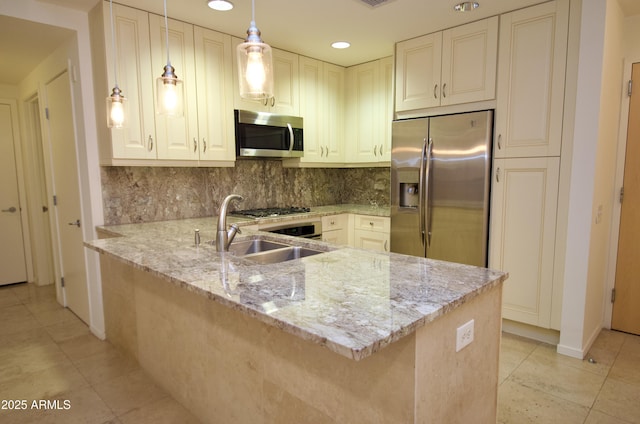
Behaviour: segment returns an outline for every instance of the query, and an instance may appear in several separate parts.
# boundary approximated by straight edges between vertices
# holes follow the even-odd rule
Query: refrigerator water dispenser
[[[417,208],[419,203],[418,183],[399,183],[399,191],[398,191],[400,195],[399,204],[400,207],[404,207]]]

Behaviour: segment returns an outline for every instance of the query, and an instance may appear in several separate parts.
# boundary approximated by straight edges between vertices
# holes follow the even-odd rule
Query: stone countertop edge
[[[120,261],[255,318],[305,340],[321,345],[338,354],[357,361],[365,358],[472,299],[502,283],[508,274],[487,269],[390,253],[372,252],[356,248],[332,246],[323,242],[301,239],[246,230],[238,239],[254,238],[258,236],[326,250],[331,259],[317,261],[322,255],[271,265],[254,265],[245,259],[220,254],[210,245],[197,248],[193,244],[193,233],[188,230],[199,225],[203,227],[202,242],[215,238],[215,220],[211,217],[140,224],[132,224],[98,228],[114,238],[85,242],[85,246],[102,254],[107,254]],[[220,271],[217,263],[247,272],[247,279],[258,277],[281,283],[284,276],[292,279],[304,264],[315,261],[320,265],[335,263],[337,267],[354,262],[354,258],[360,257],[362,261],[383,264],[388,262],[388,284],[381,287],[388,292],[386,298],[365,295],[364,299],[380,302],[385,312],[393,318],[393,324],[373,325],[366,320],[377,316],[357,317],[345,313],[338,313],[335,328],[325,322],[305,322],[304,310],[295,301],[273,312],[263,310],[259,302],[242,302],[221,290]],[[427,286],[394,278],[397,271],[389,272],[396,266],[400,269],[415,270],[432,284]],[[374,277],[359,277],[352,287],[357,291],[348,295],[358,300],[358,283],[371,283],[374,291],[379,281]],[[401,289],[402,293],[420,289],[415,298],[397,299],[392,296],[393,289]],[[309,214],[336,214],[336,209],[323,208],[320,212],[313,209]],[[329,309],[338,308],[345,312],[343,303],[331,304]],[[343,208],[338,213],[362,213],[363,207],[357,212]],[[240,219],[240,223],[253,224],[253,220]],[[256,283],[249,295],[256,295]],[[353,307],[355,312],[370,311]],[[434,292],[433,296],[425,296],[424,292]],[[451,277],[445,275],[441,270],[451,273]],[[275,289],[269,285],[267,291]]]

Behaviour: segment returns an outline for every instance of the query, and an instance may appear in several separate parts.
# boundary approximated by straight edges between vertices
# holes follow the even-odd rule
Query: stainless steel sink
[[[259,239],[253,240],[239,241],[232,243],[229,247],[229,252],[233,254],[238,256],[242,256],[281,248],[289,247],[288,245],[281,243]]]
[[[263,251],[251,254],[244,255],[244,258],[249,259],[260,264],[272,264],[319,254],[325,252],[298,246],[288,246],[281,248]]]

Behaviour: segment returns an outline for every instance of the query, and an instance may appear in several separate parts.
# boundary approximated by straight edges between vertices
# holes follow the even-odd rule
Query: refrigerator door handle
[[[424,191],[425,183],[425,158],[427,154],[428,142],[425,137],[423,144],[421,152],[420,163],[419,175],[418,190],[419,195],[418,204],[419,212],[418,210],[420,224],[419,229],[421,237],[421,242],[424,249],[425,246],[425,206],[424,202],[425,198],[425,189]]]
[[[426,246],[428,250],[430,248],[431,236],[431,223],[429,211],[430,205],[429,179],[430,175],[431,163],[433,144],[433,140],[429,137],[428,144],[426,154],[426,163],[424,179],[425,184],[424,191],[424,215],[423,228],[426,227]]]

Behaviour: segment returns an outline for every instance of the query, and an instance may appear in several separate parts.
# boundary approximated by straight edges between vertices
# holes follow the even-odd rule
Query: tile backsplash
[[[220,204],[226,195],[233,193],[244,195],[245,200],[242,204],[241,209],[268,207],[305,206],[305,207],[347,203],[364,204],[375,202],[380,205],[388,205],[390,192],[389,168],[283,168],[280,160],[241,160],[232,168],[133,167],[102,167],[101,172],[105,225],[145,222],[216,215]]]

